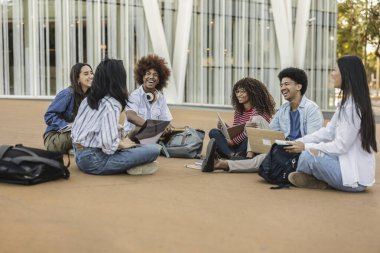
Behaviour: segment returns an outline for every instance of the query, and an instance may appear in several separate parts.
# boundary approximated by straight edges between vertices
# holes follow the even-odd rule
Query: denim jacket
[[[73,111],[74,103],[74,91],[69,87],[64,89],[57,94],[55,98],[49,106],[44,116],[45,123],[48,124],[44,134],[54,131],[55,132],[65,127],[70,123],[74,121]]]
[[[322,127],[324,119],[318,105],[314,102],[303,96],[301,100],[300,104],[298,108],[300,115],[300,126],[301,136],[313,133],[314,132]],[[281,131],[284,133],[286,138],[290,133],[290,113],[291,107],[290,102],[285,102],[278,110],[270,124],[270,128],[274,130]]]

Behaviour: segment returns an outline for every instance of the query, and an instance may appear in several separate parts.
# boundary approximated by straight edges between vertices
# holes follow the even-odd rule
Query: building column
[[[176,29],[173,58],[173,73],[175,81],[177,85],[178,91],[178,103],[183,103],[185,94],[184,90],[185,84],[186,71],[188,52],[188,47],[190,35],[192,16],[193,0],[182,0],[178,2],[178,9]]]
[[[304,68],[305,57],[306,47],[308,28],[308,23],[310,11],[311,0],[299,0],[298,2],[297,9],[295,29],[294,42],[294,65],[299,68]]]
[[[271,0],[271,4],[274,22],[276,35],[279,51],[280,56],[281,68],[292,66],[294,62],[293,59],[293,38],[291,0]]]
[[[167,61],[169,69],[172,70],[170,58],[167,44],[162,22],[158,4],[157,0],[143,0],[143,5],[146,19],[150,36],[151,41],[153,48],[154,53],[162,57]],[[178,103],[178,98],[177,89],[174,78],[173,71],[168,80],[169,83],[164,92],[166,98],[169,103]]]
[[[271,4],[275,26],[276,36],[278,44],[280,56],[281,68],[295,66],[300,68],[304,68],[304,63],[308,28],[307,24],[309,17],[311,0],[298,0],[297,5],[297,11],[295,23],[295,32],[293,35],[292,23],[293,25],[291,5],[291,0],[271,0]]]

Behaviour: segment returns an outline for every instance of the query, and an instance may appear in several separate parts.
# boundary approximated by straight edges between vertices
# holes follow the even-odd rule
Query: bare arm
[[[143,126],[145,122],[145,119],[144,119],[137,115],[138,114],[134,111],[131,110],[127,111],[126,110],[127,120],[130,122],[139,127]]]

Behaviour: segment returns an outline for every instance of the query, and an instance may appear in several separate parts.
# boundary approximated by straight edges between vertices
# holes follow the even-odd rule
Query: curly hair
[[[162,58],[157,55],[153,54],[149,54],[149,55],[143,57],[138,61],[134,70],[134,76],[135,80],[139,85],[143,84],[143,78],[146,73],[149,69],[153,69],[156,70],[159,76],[159,82],[156,87],[156,89],[161,91],[161,90],[167,86],[167,82],[169,78],[170,74],[170,71],[164,58]]]
[[[244,105],[239,103],[236,94],[235,96],[237,90],[242,89],[246,91],[251,104],[257,111],[260,114],[264,114],[273,115],[275,112],[275,102],[272,96],[269,92],[264,84],[258,80],[250,77],[246,77],[241,79],[235,84],[233,88],[233,92],[231,100],[233,108],[240,113],[244,113]]]
[[[85,63],[76,63],[76,64],[72,66],[70,73],[70,86],[74,93],[74,104],[73,111],[74,119],[77,114],[78,110],[78,109],[82,101],[89,93],[91,89],[91,87],[84,93],[79,82],[80,75],[82,67],[87,66],[92,70],[92,68],[89,64]]]
[[[278,77],[280,81],[280,83],[282,79],[286,77],[291,79],[297,83],[302,85],[301,91],[300,91],[302,96],[306,92],[308,84],[308,79],[306,74],[304,70],[292,67],[290,67],[282,70],[278,75]]]

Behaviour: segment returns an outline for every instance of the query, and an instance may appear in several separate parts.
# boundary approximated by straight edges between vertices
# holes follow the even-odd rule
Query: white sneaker
[[[159,169],[157,160],[156,162],[155,160],[154,162],[141,165],[137,166],[127,170],[127,174],[132,175],[149,175],[155,173]]]

